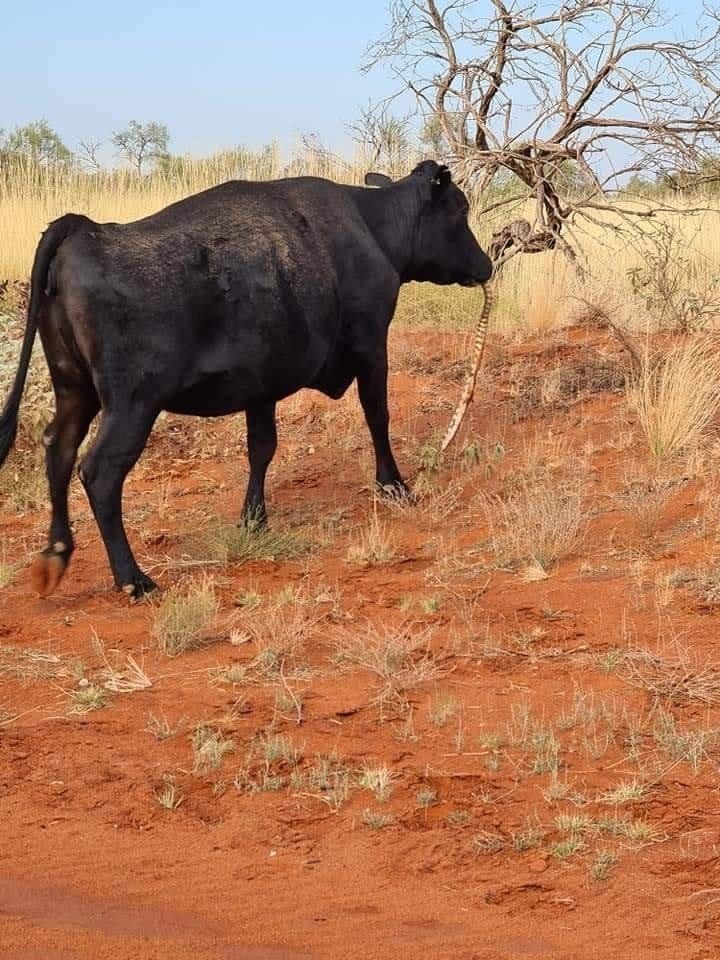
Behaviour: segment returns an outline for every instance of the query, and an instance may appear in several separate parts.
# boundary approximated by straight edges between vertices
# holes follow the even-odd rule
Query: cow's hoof
[[[55,544],[53,548],[48,548],[36,555],[30,570],[30,577],[33,588],[39,597],[43,598],[52,594],[60,583],[66,571],[68,564],[68,557],[63,544]],[[62,550],[58,550],[58,546],[62,546]]]
[[[141,600],[142,598],[159,589],[158,585],[148,576],[141,572],[133,578],[133,580],[129,583],[122,585],[121,590],[134,602]]]
[[[402,481],[398,481],[388,484],[377,483],[377,490],[382,497],[389,500],[401,503],[406,503],[411,505],[417,503],[417,498],[411,489]]]

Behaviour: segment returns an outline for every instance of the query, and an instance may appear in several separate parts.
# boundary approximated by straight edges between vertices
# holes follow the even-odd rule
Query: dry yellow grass
[[[628,390],[629,403],[635,411],[653,457],[659,461],[691,448],[696,443],[712,420],[720,403],[720,359],[714,337],[696,336],[675,344],[665,352],[658,355],[646,354],[643,358],[640,373]]]
[[[359,159],[352,162],[329,159],[310,152],[299,153],[286,165],[276,152],[229,154],[187,163],[175,175],[156,173],[142,178],[127,170],[108,171],[93,175],[49,169],[38,172],[20,164],[0,178],[0,279],[26,279],[40,234],[50,220],[68,212],[84,213],[99,221],[127,222],[148,215],[185,196],[232,178],[262,179],[297,173],[325,176],[344,182],[360,183],[367,165]],[[491,324],[496,333],[545,332],[570,320],[578,311],[578,298],[601,299],[625,324],[642,327],[649,319],[642,298],[634,295],[628,271],[647,266],[646,250],[623,234],[591,226],[573,228],[573,239],[581,247],[588,278],[581,282],[562,254],[556,251],[515,258],[504,267],[498,280],[498,305]],[[411,324],[458,328],[472,324],[482,304],[482,293],[458,288],[441,289],[425,284],[404,288],[398,310],[398,320]],[[717,225],[718,201],[708,201],[708,212],[699,215],[663,214],[662,221],[674,228],[687,253],[689,293],[708,287],[720,273],[720,230]],[[490,216],[475,214],[474,228],[482,243],[511,216],[534,217],[531,208],[495,212]],[[620,217],[598,214],[618,226]]]

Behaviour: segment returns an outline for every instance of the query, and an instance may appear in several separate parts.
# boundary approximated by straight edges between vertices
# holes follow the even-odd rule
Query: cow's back
[[[347,190],[327,181],[306,178],[266,183],[232,181],[178,202],[149,217],[127,224],[98,224],[80,232],[65,243],[58,257],[59,284],[80,327],[77,337],[90,365],[98,365],[102,356],[143,372],[145,379],[152,379],[163,394],[163,405],[188,412],[220,414],[267,398],[279,399],[315,381],[341,343],[343,264],[347,257],[347,236],[355,236],[357,244],[367,243],[360,218]]]

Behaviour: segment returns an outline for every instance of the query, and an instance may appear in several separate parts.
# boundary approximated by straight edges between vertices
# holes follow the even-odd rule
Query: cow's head
[[[408,214],[413,220],[408,263],[403,276],[404,280],[426,281],[438,284],[460,284],[464,286],[474,286],[488,281],[492,273],[492,262],[477,242],[468,224],[469,204],[463,191],[453,182],[448,168],[433,161],[423,161],[406,177],[396,183],[395,188],[403,186],[401,203],[407,204]],[[393,186],[393,181],[383,174],[368,173],[365,178],[366,185],[385,188]]]

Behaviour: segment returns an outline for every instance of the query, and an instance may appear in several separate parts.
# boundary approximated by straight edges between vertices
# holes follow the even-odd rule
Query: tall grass
[[[653,457],[660,462],[692,447],[698,440],[714,417],[720,404],[720,358],[715,337],[697,336],[678,342],[659,355],[644,355],[639,374],[628,390],[628,400],[635,411]]]
[[[302,148],[285,163],[275,147],[260,151],[234,150],[196,161],[184,157],[167,168],[142,177],[130,170],[110,170],[89,174],[73,168],[40,168],[18,161],[6,165],[0,173],[0,280],[27,278],[39,235],[49,221],[67,212],[83,213],[99,221],[128,222],[150,214],[183,197],[233,178],[260,180],[299,174],[322,176],[348,183],[361,183],[367,168],[361,157],[349,160]],[[597,222],[574,227],[572,237],[581,249],[590,282],[582,282],[560,251],[552,251],[516,257],[503,267],[497,286],[497,308],[492,322],[495,332],[543,332],[572,318],[578,311],[578,300],[591,294],[615,305],[622,321],[635,326],[646,320],[643,302],[633,291],[629,272],[647,265],[646,249],[620,230],[620,217],[597,213]],[[458,288],[439,288],[426,284],[406,286],[399,302],[398,321],[417,326],[460,328],[471,325],[482,305],[482,293]],[[720,232],[717,200],[707,200],[708,212],[692,217],[682,214],[663,214],[663,221],[673,227],[688,251],[688,290],[707,288],[720,274]],[[482,244],[511,217],[535,218],[532,209],[498,210],[485,217],[476,203],[471,224]],[[615,230],[603,230],[599,218],[604,218]]]

